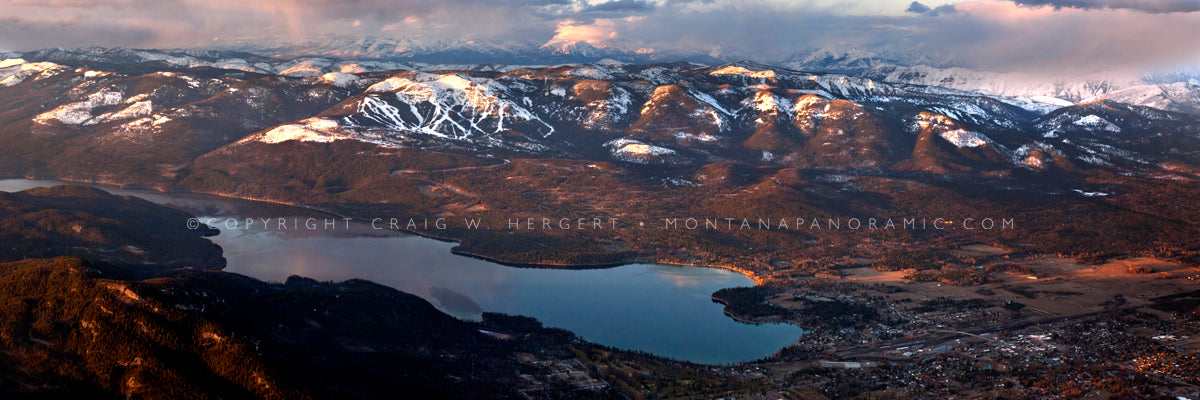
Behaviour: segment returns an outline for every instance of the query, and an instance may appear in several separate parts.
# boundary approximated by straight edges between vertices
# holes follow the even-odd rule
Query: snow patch
[[[352,86],[359,81],[359,77],[357,75],[340,72],[330,72],[321,76],[322,81],[335,87],[344,88]]]
[[[634,76],[656,85],[665,85],[679,82],[679,81],[683,80],[682,76],[672,70],[661,67],[651,67],[636,73]]]
[[[141,118],[151,115],[153,111],[152,102],[148,101],[138,101],[126,108],[116,112],[101,114],[88,123],[92,124]]]
[[[614,71],[608,68],[601,66],[586,66],[569,71],[568,75],[598,80],[612,80]]]
[[[323,59],[306,59],[298,61],[291,65],[284,65],[280,66],[285,68],[277,73],[280,75],[299,77],[303,77],[320,76],[324,74],[325,68],[330,66],[333,62]]]
[[[1100,192],[1090,192],[1079,189],[1073,189],[1073,191],[1087,197],[1102,197],[1111,195],[1110,193]]]
[[[982,146],[991,143],[990,139],[983,135],[975,132],[968,131],[961,129],[944,131],[940,133],[940,136],[949,142],[960,148],[972,148]]]
[[[612,149],[612,155],[616,158],[624,161],[644,164],[649,163],[651,158],[675,155],[677,151],[667,148],[646,144],[636,140],[623,138],[612,140],[603,145]]]
[[[259,69],[249,64],[246,60],[238,58],[233,58],[231,59],[222,59],[215,62],[213,66],[216,68],[223,69],[239,70],[249,72],[259,72]]]
[[[100,122],[92,114],[92,110],[97,107],[118,105],[122,102],[123,96],[120,92],[112,91],[101,91],[90,94],[85,100],[63,105],[53,110],[40,114],[34,118],[35,123],[46,124],[56,120],[68,125],[89,125]]]
[[[0,87],[11,87],[16,85],[35,75],[40,77],[44,74],[53,74],[66,68],[57,64],[48,62],[26,63],[24,59],[15,58],[11,58],[0,61]]]
[[[517,123],[533,123],[523,126],[545,137],[554,132],[554,128],[528,109],[503,97],[507,94],[508,88],[493,79],[469,77],[458,74],[435,75],[424,73],[419,73],[410,78],[395,76],[371,86],[368,91],[374,93],[395,93],[396,99],[408,107],[404,112],[384,100],[369,96],[360,103],[359,112],[362,116],[375,121],[393,130],[422,133],[447,138],[464,139],[477,134],[491,136],[515,128]]]
[[[1045,115],[1058,109],[1073,105],[1074,103],[1054,97],[1048,96],[1031,96],[1029,97],[998,97],[997,100],[1034,112],[1040,115]]]
[[[1120,133],[1122,128],[1103,118],[1093,114],[1080,118],[1073,122],[1074,125],[1091,129],[1095,129],[1115,133]]]
[[[1035,143],[1023,145],[1012,153],[1012,162],[1016,165],[1026,168],[1038,170],[1046,167],[1048,163],[1052,162],[1052,156],[1062,156],[1064,155],[1051,145],[1039,142],[1033,142]]]
[[[414,75],[412,79],[404,77],[399,75],[391,77],[370,86],[367,90],[368,93],[392,93],[417,81],[428,81],[438,79],[437,75],[420,72]]]
[[[755,94],[754,100],[755,108],[761,112],[773,112],[782,114],[786,114],[786,111],[792,109],[792,104],[788,99],[777,96],[768,91],[760,91]]]
[[[926,112],[922,112],[917,115],[912,128],[914,131],[918,132],[923,129],[937,126],[946,127],[950,127],[955,125],[955,121],[951,118],[945,115],[941,114]]]
[[[641,155],[646,155],[657,156],[662,155],[675,154],[674,150],[669,149],[657,146],[640,143],[628,143],[613,151],[618,154]]]
[[[769,151],[763,150],[762,153],[761,157],[761,161],[767,163],[773,162],[776,158],[776,155]]]
[[[741,75],[756,78],[771,79],[775,79],[776,77],[775,71],[771,70],[759,71],[754,71],[741,66],[735,66],[731,65],[711,72],[710,75],[714,76],[729,75]]]
[[[619,67],[627,65],[630,65],[630,63],[620,61],[609,58],[605,58],[598,61],[594,64],[610,67]]]
[[[596,100],[588,103],[586,108],[590,111],[583,122],[584,126],[592,128],[604,128],[607,123],[615,122],[628,113],[632,105],[632,94],[625,90],[614,85],[610,90],[611,94],[609,98],[601,100]]]
[[[827,99],[817,95],[806,95],[796,101],[792,109],[796,117],[806,115],[815,119],[822,119],[829,107]],[[817,105],[823,103],[824,103],[824,107],[817,107]]]
[[[715,110],[723,114],[728,115],[732,115],[732,113],[720,105],[716,99],[709,95],[705,93],[697,91],[689,91],[690,94],[697,99],[707,104]]]
[[[348,138],[333,131],[340,127],[337,121],[323,118],[310,118],[299,123],[282,125],[267,132],[255,139],[260,142],[274,144],[290,141],[328,143],[339,140]]]
[[[694,134],[683,131],[679,131],[675,133],[674,138],[679,141],[688,141],[709,143],[713,142],[717,142],[719,138],[715,136],[708,133]]]
[[[1111,166],[1112,164],[1102,158],[1095,155],[1085,155],[1077,157],[1078,159],[1092,165],[1101,166]]]

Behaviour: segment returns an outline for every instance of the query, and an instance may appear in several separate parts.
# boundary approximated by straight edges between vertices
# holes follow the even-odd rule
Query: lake
[[[329,282],[357,278],[375,282],[423,297],[447,313],[463,319],[477,319],[483,311],[530,316],[549,326],[570,330],[585,339],[600,344],[701,363],[729,363],[766,357],[797,340],[804,330],[791,324],[741,324],[723,314],[723,306],[710,301],[712,292],[723,288],[754,285],[752,281],[739,273],[715,268],[638,264],[602,269],[576,270],[516,268],[450,253],[454,244],[416,236],[375,229],[366,223],[340,221],[332,228],[303,229],[305,218],[332,218],[318,212],[302,208],[206,195],[118,189],[101,185],[91,185],[119,195],[130,195],[190,212],[222,231],[211,239],[223,248],[228,265],[225,271],[277,282],[295,274]],[[61,181],[12,179],[0,181],[0,191],[18,191],[34,187],[69,184]],[[245,219],[269,218],[272,224],[246,223]],[[285,230],[276,223],[280,217],[287,221]]]

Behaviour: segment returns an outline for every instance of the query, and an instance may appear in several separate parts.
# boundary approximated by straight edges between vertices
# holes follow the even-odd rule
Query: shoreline
[[[573,270],[606,269],[641,263],[652,263],[665,265],[722,269],[739,273],[753,282],[756,287],[762,285],[767,281],[751,271],[742,268],[721,264],[705,265],[654,259],[643,261],[638,260],[588,264],[575,264],[540,262],[535,263],[506,261],[491,256],[476,254],[451,248],[450,252],[456,255],[473,258],[514,268],[564,269]],[[155,192],[166,194],[192,194],[286,206],[317,212],[362,223],[368,221],[303,204],[260,198],[235,195],[227,193],[183,190],[171,190],[136,184],[125,184],[109,181],[68,179],[56,177],[35,177],[26,177],[6,178],[0,177],[0,179],[12,179],[58,181],[68,184],[82,184],[108,186],[123,190]],[[448,243],[461,243],[458,239],[437,236],[421,232],[405,230],[390,231],[421,237]]]

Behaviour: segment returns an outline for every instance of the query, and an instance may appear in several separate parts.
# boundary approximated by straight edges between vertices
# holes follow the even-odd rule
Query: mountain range
[[[1123,102],[1149,101],[1144,98],[1160,94],[1154,89],[1161,88],[1163,92],[1155,104],[1179,111],[1196,112],[1194,100],[1180,97],[1193,95],[1200,70],[1197,66],[1149,71],[1140,74],[1118,73],[1096,73],[1080,76],[1073,74],[1036,74],[980,70],[956,60],[952,56],[917,52],[889,52],[849,47],[807,48],[786,57],[756,58],[754,54],[741,54],[737,57],[796,70],[847,75],[887,82],[939,86],[968,91],[979,91],[1002,96],[1043,96],[1078,102],[1105,96]],[[412,37],[386,38],[328,36],[302,42],[255,40],[219,42],[209,48],[246,52],[291,58],[319,55],[341,59],[378,60],[430,64],[485,64],[550,65],[569,63],[582,64],[610,59],[639,64],[669,61],[686,61],[713,65],[742,60],[692,50],[646,49],[616,41],[597,46],[584,41],[510,42],[483,40],[454,40],[432,41]]]
[[[757,286],[715,292],[729,315],[744,321],[797,323],[807,329],[798,342],[761,363],[703,367],[599,346],[527,318],[484,314],[481,321],[458,321],[415,296],[364,281],[320,282],[296,276],[272,284],[218,271],[226,264],[221,248],[203,238],[218,232],[178,210],[85,187],[63,186],[0,195],[0,391],[12,397],[263,398],[616,398],[753,396],[790,397],[895,397],[908,388],[919,398],[997,391],[1001,397],[1072,396],[1061,389],[1091,379],[1092,393],[1138,396],[1194,381],[1195,355],[1178,349],[1197,312],[1195,267],[1200,266],[1200,202],[1186,200],[1200,196],[1200,85],[1187,70],[1141,76],[1056,79],[975,70],[918,56],[821,49],[770,62],[707,59],[575,42],[524,44],[458,41],[435,44],[367,39],[288,44],[267,42],[219,44],[209,49],[50,49],[0,54],[0,178],[51,178],[284,203],[361,221],[443,221],[445,230],[393,222],[390,228],[456,242],[452,252],[523,267],[592,268],[632,263],[684,264],[728,268],[753,278]],[[772,386],[811,391],[786,394],[765,391]],[[946,332],[986,338],[974,343]]]
[[[25,53],[5,52],[2,57],[44,61],[139,62],[178,67],[207,66],[295,76],[311,75],[334,71],[361,72],[403,69],[426,70],[502,70],[522,66],[547,66],[565,64],[586,64],[609,60],[638,64],[678,61],[715,65],[741,60],[692,51],[651,50],[615,42],[597,46],[584,41],[512,42],[489,40],[453,40],[431,41],[413,37],[391,38],[329,36],[301,42],[269,40],[220,40],[203,49],[185,49],[165,51],[121,49],[51,49]],[[883,82],[935,86],[1007,97],[1057,99],[1072,103],[1103,99],[1176,111],[1196,113],[1199,69],[1195,67],[1155,70],[1142,73],[1040,74],[979,70],[945,56],[921,53],[885,53],[855,48],[810,48],[783,58],[754,59],[761,63],[799,71],[845,75]]]
[[[57,147],[85,144],[89,154],[138,161],[140,169],[169,169],[212,151],[235,152],[257,143],[360,141],[382,147],[457,147],[485,157],[497,152],[648,164],[691,165],[727,161],[798,167],[945,171],[1066,168],[1110,168],[1156,174],[1177,163],[1195,164],[1196,129],[1190,123],[1198,99],[1196,82],[1126,87],[1075,104],[1061,97],[1076,98],[1102,90],[1095,87],[1059,97],[1036,95],[1005,96],[956,88],[959,78],[941,78],[949,87],[918,84],[934,77],[891,72],[880,80],[851,75],[812,73],[744,61],[711,66],[686,63],[630,64],[607,59],[594,63],[543,67],[419,64],[384,61],[366,62],[316,57],[286,59],[208,50],[52,49],[32,52],[0,63],[0,77],[11,106],[3,117],[18,144],[11,149],[30,161],[49,159],[32,155]],[[886,66],[872,65],[858,75],[876,75]],[[35,138],[48,136],[59,139],[48,147]],[[67,149],[57,155],[76,157]]]
[[[1069,250],[1074,254],[1191,250],[1179,242],[1162,248],[1134,237],[1104,237],[1088,222],[1101,217],[1137,226],[1153,223],[1167,236],[1192,229],[1166,222],[1192,220],[1194,210],[1171,205],[1200,174],[1200,126],[1184,104],[1191,82],[1174,92],[1073,102],[1059,97],[1007,95],[833,73],[811,72],[746,61],[707,65],[688,62],[633,64],[615,60],[545,66],[494,64],[424,64],[417,61],[351,60],[327,56],[285,58],[219,50],[51,49],[23,53],[0,64],[0,174],[13,177],[48,177],[220,194],[314,206],[357,218],[384,215],[478,216],[498,227],[511,217],[572,216],[642,219],[679,215],[812,216],[827,217],[951,212],[961,219],[981,210],[1005,210],[1031,218],[1045,213],[1045,222],[1032,226],[1043,251]],[[709,231],[674,234],[646,231],[574,236],[535,231],[511,236],[461,229],[436,235],[462,241],[457,251],[519,263],[602,264],[640,260],[723,263],[759,270],[774,268],[751,249],[776,242],[774,258],[825,257],[817,241],[847,246],[860,240],[837,232],[755,232],[735,242]],[[1079,232],[1062,232],[1060,206],[1080,212],[1078,199],[1094,199],[1089,216],[1073,220]],[[961,241],[1015,241],[1014,233],[961,232]],[[703,253],[666,251],[692,246]]]

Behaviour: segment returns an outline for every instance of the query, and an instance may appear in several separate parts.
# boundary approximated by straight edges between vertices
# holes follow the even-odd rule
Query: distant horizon
[[[47,3],[19,1],[0,6],[10,20],[0,28],[0,49],[28,50],[47,48],[123,47],[156,49],[211,48],[215,44],[242,41],[276,41],[295,44],[334,36],[404,41],[418,47],[470,41],[543,47],[580,45],[650,55],[709,57],[722,60],[747,59],[771,63],[814,48],[857,49],[883,55],[915,55],[923,64],[1029,74],[1089,74],[1110,71],[1130,74],[1200,65],[1200,13],[1200,3],[1188,0],[1102,0],[1086,2],[1058,0],[978,0],[937,2],[919,1],[813,0],[802,2],[778,0],[473,0],[388,2],[371,0],[286,1],[258,3],[182,0],[148,4],[131,0],[67,1]]]
[[[840,74],[854,76],[880,68],[922,68],[929,67],[936,71],[953,74],[959,70],[982,74],[971,78],[1034,84],[1059,81],[1076,82],[1099,80],[1143,81],[1150,84],[1159,83],[1188,82],[1200,79],[1200,63],[1138,71],[1095,71],[1090,73],[999,71],[931,60],[923,54],[880,53],[856,47],[840,47],[806,48],[779,59],[725,57],[719,58],[695,53],[647,54],[617,47],[593,48],[584,47],[582,52],[537,46],[534,42],[498,42],[475,43],[464,40],[450,40],[388,56],[378,52],[372,53],[344,54],[362,49],[335,46],[364,41],[372,42],[373,47],[403,44],[407,40],[381,37],[359,37],[329,34],[323,37],[292,41],[243,38],[234,43],[228,42],[210,43],[206,46],[182,47],[89,46],[77,47],[56,46],[24,50],[0,49],[0,59],[7,53],[19,55],[56,50],[75,52],[126,50],[157,52],[179,52],[202,51],[244,53],[282,62],[310,58],[349,61],[408,63],[435,65],[504,65],[530,67],[595,64],[610,60],[626,64],[641,65],[681,62],[707,66],[742,63],[755,63],[765,67],[811,73]]]

